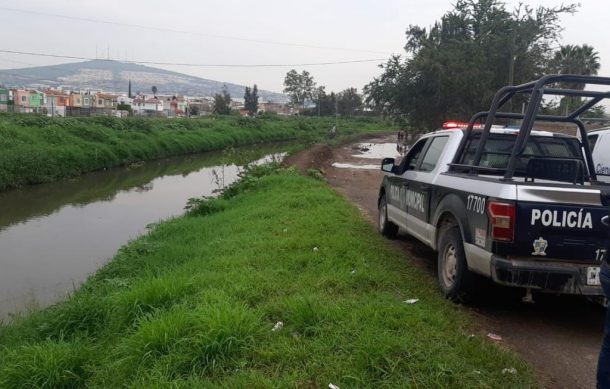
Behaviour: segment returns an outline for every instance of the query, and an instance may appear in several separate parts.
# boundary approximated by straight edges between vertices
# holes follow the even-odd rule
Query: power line
[[[51,13],[5,7],[0,7],[0,10],[43,16],[53,17],[95,23],[128,27],[174,33],[193,35],[210,38],[241,41],[253,43],[284,46],[306,48],[325,50],[359,52],[381,54],[387,55],[390,53],[372,50],[351,48],[332,47],[315,45],[300,43],[296,43],[246,38],[234,36],[214,34],[205,33],[193,31],[183,30],[127,23],[117,22],[87,18],[77,17]]]
[[[335,65],[361,63],[386,61],[388,58],[365,59],[357,60],[350,60],[330,62],[305,63],[289,64],[213,64],[191,63],[158,62],[154,61],[118,61],[106,59],[99,59],[88,57],[65,55],[42,53],[17,51],[0,49],[0,53],[34,56],[42,57],[55,58],[78,60],[92,60],[138,64],[166,66],[204,67],[216,67],[239,68],[283,67],[323,66],[330,65]]]

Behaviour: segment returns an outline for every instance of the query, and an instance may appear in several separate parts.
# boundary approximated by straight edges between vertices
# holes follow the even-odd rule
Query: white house
[[[164,106],[163,101],[156,98],[151,98],[137,97],[131,102],[132,110],[135,115],[139,115],[156,116],[162,114],[164,110]]]

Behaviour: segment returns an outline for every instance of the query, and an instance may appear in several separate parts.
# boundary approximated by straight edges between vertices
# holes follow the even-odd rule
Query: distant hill
[[[56,88],[60,87],[72,90],[102,90],[110,92],[127,92],[129,79],[132,83],[132,92],[150,93],[153,85],[157,87],[159,95],[176,94],[191,96],[210,96],[221,91],[222,87],[226,85],[231,96],[235,98],[243,98],[245,86],[210,80],[170,71],[136,64],[105,60],[93,60],[89,61],[57,65],[5,70],[0,70],[0,85],[36,88],[42,89],[51,87]],[[287,100],[286,96],[279,93],[259,90],[259,95],[266,100],[277,102],[283,102]]]

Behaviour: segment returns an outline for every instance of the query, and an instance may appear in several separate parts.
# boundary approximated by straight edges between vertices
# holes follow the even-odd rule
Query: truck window
[[[419,170],[428,172],[434,170],[448,140],[448,136],[441,136],[433,138],[423,159]]]
[[[528,161],[531,157],[542,158],[563,158],[583,160],[580,148],[580,144],[577,139],[571,138],[544,136],[532,136],[528,141],[523,154],[517,160],[516,173],[521,174],[525,173]],[[487,142],[480,161],[479,166],[500,169],[506,169],[515,142],[516,136],[511,134],[507,135],[503,134],[491,134]],[[472,165],[474,161],[474,157],[479,140],[479,137],[469,140],[460,163],[468,165]]]
[[[589,135],[588,138],[590,150],[593,151],[594,149],[599,136],[596,134],[594,135]]]
[[[425,138],[427,139],[422,139],[415,143],[414,147],[411,147],[409,151],[402,161],[396,174],[401,174],[408,170],[415,170],[425,145],[429,138]]]

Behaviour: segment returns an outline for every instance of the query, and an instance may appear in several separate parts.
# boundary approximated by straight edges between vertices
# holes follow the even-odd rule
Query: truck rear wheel
[[[398,230],[398,226],[388,220],[387,213],[387,203],[385,193],[381,198],[379,202],[378,211],[379,211],[378,224],[379,232],[383,235],[387,237],[392,239],[396,237]]]
[[[453,301],[467,301],[472,297],[475,281],[475,275],[468,269],[464,251],[461,233],[458,227],[452,227],[445,230],[440,241],[438,255],[438,277],[440,287],[445,297]]]

